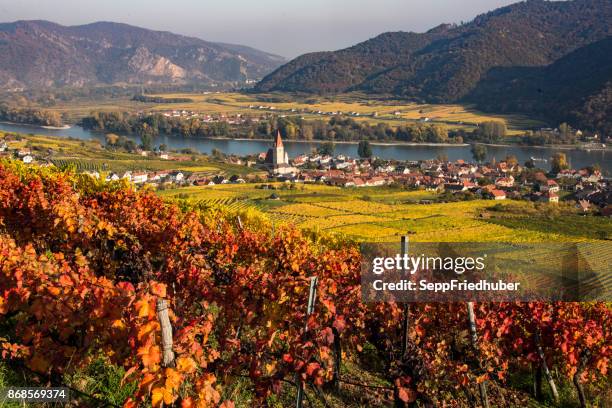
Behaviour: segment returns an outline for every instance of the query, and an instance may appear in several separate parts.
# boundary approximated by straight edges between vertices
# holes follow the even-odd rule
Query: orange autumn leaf
[[[163,298],[165,298],[167,293],[167,288],[166,284],[154,282],[150,282],[150,293],[154,295]]]
[[[183,373],[191,374],[195,372],[197,368],[197,365],[195,361],[190,357],[179,357],[177,360],[176,364],[177,368],[180,372],[185,372]]]
[[[166,377],[165,384],[165,388],[170,391],[177,390],[182,382],[182,376],[178,371],[171,368],[166,368],[164,373]]]
[[[145,318],[143,317],[148,317],[151,313],[151,308],[148,299],[142,299],[138,301],[137,301],[135,305],[136,308],[138,312],[138,317]]]
[[[151,402],[153,407],[162,407],[163,404],[170,405],[175,401],[177,397],[173,393],[166,389],[162,387],[157,387],[152,390],[151,397]]]
[[[161,361],[161,357],[160,348],[157,346],[153,346],[149,347],[145,346],[138,349],[138,355],[141,359],[144,366],[152,370],[158,368],[156,367]]]

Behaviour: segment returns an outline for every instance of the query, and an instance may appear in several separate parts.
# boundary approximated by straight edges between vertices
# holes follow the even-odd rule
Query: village
[[[139,186],[148,185],[158,189],[192,186],[212,186],[222,184],[262,183],[281,182],[290,184],[316,183],[343,188],[357,188],[391,186],[414,190],[424,190],[436,193],[445,199],[454,200],[488,199],[493,200],[526,200],[534,202],[557,203],[561,200],[574,200],[577,208],[585,212],[598,211],[607,216],[612,215],[612,183],[597,168],[563,169],[556,174],[519,164],[514,156],[488,163],[479,163],[460,160],[452,162],[440,159],[412,161],[384,160],[377,158],[355,158],[339,155],[322,154],[318,152],[289,158],[279,132],[271,149],[256,156],[242,157],[221,155],[217,159],[229,164],[257,169],[262,171],[247,175],[179,170],[129,170],[121,172],[111,171],[87,170],[82,172],[97,178],[104,177],[105,181],[125,180]],[[37,158],[35,153],[27,149],[10,149],[6,142],[0,140],[0,156],[13,157],[27,164],[52,165],[50,161]],[[149,152],[140,150],[137,154],[180,163],[188,158],[183,155],[161,151]]]

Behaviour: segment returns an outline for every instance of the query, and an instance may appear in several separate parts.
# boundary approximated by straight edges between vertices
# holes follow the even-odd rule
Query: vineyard
[[[512,217],[504,211],[497,211],[494,217],[482,217],[482,213],[490,213],[491,202],[486,200],[449,203],[417,204],[423,200],[436,200],[436,194],[428,191],[409,191],[387,187],[380,187],[360,189],[342,188],[318,184],[299,185],[293,189],[285,188],[284,183],[275,183],[274,190],[262,189],[260,185],[246,184],[180,188],[158,192],[164,198],[185,200],[190,203],[213,207],[217,205],[224,205],[236,210],[255,209],[276,225],[291,225],[299,228],[339,234],[360,241],[396,242],[399,236],[408,232],[414,240],[423,242],[450,241],[547,242],[570,242],[608,237],[612,228],[612,219],[585,217],[575,214],[562,217],[535,210],[532,202],[509,202],[498,205],[512,210]]]
[[[168,203],[153,194],[57,170],[0,162],[0,362],[42,384],[62,384],[101,361],[122,377],[118,385],[126,399],[103,405],[131,407],[213,407],[290,406],[302,397],[302,406],[416,406],[537,406],[538,402],[601,407],[610,406],[611,309],[604,303],[448,303],[399,305],[391,303],[362,303],[360,289],[360,254],[355,243],[333,235],[307,233],[288,226],[272,228],[269,222],[254,215],[238,217],[236,211]],[[330,202],[325,216],[344,217],[334,211],[372,214],[370,206],[343,207],[341,203]],[[519,383],[534,380],[535,400]],[[301,207],[283,212],[309,218],[308,210]],[[98,405],[89,396],[81,396],[83,406]],[[417,219],[425,214],[410,214],[408,207],[403,214]],[[76,381],[68,385],[77,390],[84,382]],[[226,201],[240,212],[239,201]]]
[[[197,172],[204,176],[212,177],[218,175],[229,177],[235,175],[257,174],[258,170],[218,161],[212,161],[208,156],[193,152],[189,156],[180,161],[160,159],[156,156],[143,156],[139,154],[120,151],[115,151],[104,148],[98,140],[92,140],[86,141],[38,135],[20,135],[18,140],[11,140],[7,143],[11,149],[27,149],[33,151],[35,155],[49,161],[59,168],[66,168],[70,167],[79,172],[90,171],[122,173],[126,171],[152,171],[175,170],[192,173]],[[4,139],[4,133],[0,131],[0,139]]]

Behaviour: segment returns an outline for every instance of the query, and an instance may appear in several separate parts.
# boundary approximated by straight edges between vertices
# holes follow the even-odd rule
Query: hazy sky
[[[6,0],[0,0],[0,21],[6,22],[24,19],[44,19],[67,25],[83,24],[98,21],[109,21],[122,22],[152,29],[171,31],[175,33],[199,37],[206,40],[243,44],[288,57],[294,57],[305,52],[341,49],[386,31],[424,31],[441,23],[468,21],[478,14],[518,1],[514,0],[244,0]]]

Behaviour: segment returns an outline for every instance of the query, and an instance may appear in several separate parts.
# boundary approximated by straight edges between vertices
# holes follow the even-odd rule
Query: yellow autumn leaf
[[[265,368],[267,376],[268,375],[270,375],[275,371],[276,367],[276,362],[273,362],[265,364]]]
[[[136,302],[135,306],[136,306],[138,313],[138,317],[148,317],[150,313],[150,306],[148,300],[144,299]]]

